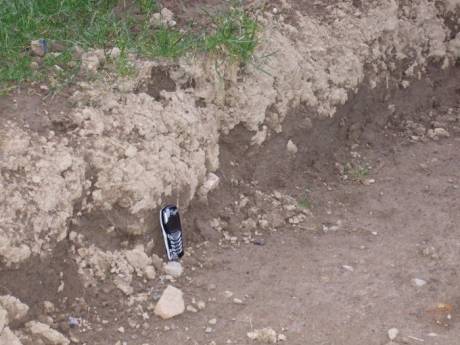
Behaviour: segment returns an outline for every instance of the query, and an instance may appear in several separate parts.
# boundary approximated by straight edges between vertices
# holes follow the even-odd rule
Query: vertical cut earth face
[[[242,69],[229,63],[217,64],[212,58],[184,59],[173,65],[136,61],[139,72],[137,79],[86,83],[70,99],[77,105],[66,117],[70,130],[55,136],[46,136],[20,128],[13,122],[1,122],[0,127],[0,184],[2,191],[0,202],[0,259],[8,265],[23,261],[33,254],[44,254],[67,235],[69,221],[101,211],[116,228],[130,235],[142,235],[152,229],[151,215],[165,201],[173,199],[186,209],[209,174],[219,167],[219,136],[240,124],[254,133],[254,143],[260,145],[271,134],[282,130],[281,125],[289,109],[302,104],[312,109],[310,117],[332,117],[337,107],[346,102],[349,95],[365,83],[372,88],[391,74],[400,73],[402,85],[409,85],[412,79],[422,77],[427,63],[434,62],[447,67],[459,56],[459,42],[442,20],[445,9],[427,0],[419,0],[401,4],[391,1],[381,1],[360,11],[350,2],[338,4],[334,10],[333,20],[322,21],[292,9],[286,2],[279,15],[268,12],[258,14],[263,30],[254,61]],[[288,20],[281,14],[287,9],[294,14]]]

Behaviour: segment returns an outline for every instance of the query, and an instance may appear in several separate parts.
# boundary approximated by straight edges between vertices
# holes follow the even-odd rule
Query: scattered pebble
[[[243,301],[242,300],[238,298],[234,298],[233,301],[233,303],[238,304],[243,304]]]
[[[293,142],[292,140],[289,140],[286,146],[287,151],[292,154],[296,154],[298,152],[298,148],[297,147]]]
[[[206,305],[207,304],[203,301],[198,301],[196,305],[197,305],[198,309],[201,310],[205,309]]]
[[[116,330],[120,333],[124,333],[125,331],[124,327],[120,326],[122,327],[120,327]]]
[[[195,313],[199,311],[194,307],[192,305],[188,305],[186,308],[187,311]]]
[[[228,290],[226,290],[225,292],[224,290],[224,294],[223,292],[225,298],[231,298],[233,296],[233,292],[232,292]]]
[[[354,272],[354,268],[352,266],[348,265],[342,265],[342,268],[348,271],[353,272]]]
[[[415,279],[412,279],[412,283],[416,286],[418,287],[422,287],[428,283],[425,280],[417,278],[413,278]]]
[[[399,330],[396,328],[392,328],[388,330],[388,336],[391,341],[395,340],[399,333]]]
[[[215,318],[210,319],[208,322],[210,325],[216,325],[217,321],[217,319]]]
[[[210,333],[214,330],[210,327],[206,327],[205,332],[206,333]]]

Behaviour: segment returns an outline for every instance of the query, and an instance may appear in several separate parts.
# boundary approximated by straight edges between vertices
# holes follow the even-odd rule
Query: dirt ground
[[[186,304],[197,307],[198,301],[204,301],[206,306],[197,312],[189,312],[168,321],[161,321],[151,314],[141,317],[134,298],[126,303],[119,292],[110,285],[84,289],[79,281],[74,264],[66,258],[68,247],[64,242],[53,257],[42,262],[32,261],[23,271],[2,270],[1,288],[6,293],[12,293],[32,307],[31,317],[41,317],[40,301],[52,300],[57,307],[54,317],[55,326],[82,344],[202,344],[252,344],[246,334],[254,329],[269,327],[286,336],[286,344],[387,344],[387,331],[394,326],[400,330],[395,342],[403,344],[458,344],[460,308],[458,265],[460,258],[458,225],[460,221],[460,142],[458,138],[460,74],[458,66],[445,72],[434,66],[427,76],[406,89],[383,86],[372,91],[362,89],[342,108],[334,119],[300,123],[305,108],[294,109],[285,122],[282,134],[272,137],[258,150],[248,145],[251,134],[239,126],[222,140],[221,165],[221,186],[209,196],[208,205],[197,202],[184,214],[188,256],[184,257],[185,274],[172,284],[184,291]],[[280,195],[286,195],[304,205],[308,219],[306,228],[293,224],[277,231],[247,225],[250,217],[257,221],[261,214],[282,213],[285,205],[274,202]],[[451,132],[450,138],[414,136],[413,129],[417,125],[429,128],[443,126]],[[147,295],[154,301],[169,282],[162,278],[151,285]],[[205,225],[211,219],[218,219],[231,239],[225,242],[221,233]],[[69,315],[83,319],[80,328],[69,329],[66,320]],[[64,298],[55,296],[61,271],[65,278]],[[286,154],[285,146],[290,139],[299,147],[295,155]],[[245,196],[247,205],[237,209]]]
[[[280,133],[271,135],[260,147],[249,144],[254,133],[239,125],[220,139],[220,185],[204,200],[194,200],[189,208],[182,210],[186,255],[182,260],[184,274],[176,279],[163,275],[157,266],[157,279],[149,281],[136,277],[133,283],[134,293],[127,297],[109,280],[85,287],[72,256],[75,246],[69,238],[62,241],[50,257],[29,259],[20,269],[0,267],[0,294],[12,294],[31,307],[27,320],[39,320],[62,332],[75,344],[100,345],[255,344],[247,332],[269,327],[277,332],[279,343],[310,345],[383,345],[405,344],[458,345],[460,337],[460,278],[458,268],[460,258],[460,65],[445,69],[437,64],[430,66],[423,78],[410,80],[410,87],[402,86],[398,75],[373,89],[364,86],[341,107],[333,118],[316,119],[313,110],[303,104],[290,110]],[[0,120],[10,120],[38,133],[66,135],[70,105],[65,102],[71,92],[44,101],[40,89],[31,89],[0,97]],[[80,224],[69,224],[102,249],[130,248],[139,239],[96,230],[103,225],[82,217]],[[151,312],[163,290],[170,284],[183,290],[187,311],[171,320],[161,320]],[[165,2],[184,23],[188,9],[194,8],[195,1]],[[312,11],[327,22],[329,9],[315,1]],[[43,301],[50,301],[57,307],[54,311],[43,313]],[[400,331],[392,343],[387,335],[392,327]],[[311,1],[294,6],[294,10],[307,11]],[[366,2],[355,1],[356,8],[366,11]],[[78,327],[69,327],[69,317],[78,319]],[[150,251],[166,258],[161,248],[157,246]],[[11,329],[18,330],[23,326],[12,324]],[[286,149],[293,142],[296,149]]]

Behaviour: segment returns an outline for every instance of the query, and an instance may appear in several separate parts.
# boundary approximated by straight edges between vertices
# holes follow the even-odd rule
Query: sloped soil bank
[[[164,278],[150,282],[134,277],[132,297],[127,300],[111,281],[85,286],[68,252],[75,250],[75,241],[64,240],[51,257],[44,259],[34,258],[25,263],[20,270],[2,268],[0,282],[1,293],[14,295],[32,308],[27,318],[48,322],[76,342],[91,344],[175,344],[179,341],[195,344],[253,343],[245,334],[253,328],[271,327],[286,335],[289,344],[385,344],[386,330],[392,327],[401,327],[405,343],[418,343],[414,338],[425,338],[427,344],[455,344],[460,331],[457,326],[458,296],[454,292],[458,278],[455,264],[459,258],[454,243],[459,222],[458,162],[460,123],[460,68],[456,66],[447,70],[431,65],[426,76],[405,88],[394,79],[371,90],[364,86],[330,119],[314,119],[308,106],[299,106],[291,110],[282,125],[282,132],[271,137],[260,147],[249,145],[254,133],[238,126],[220,139],[220,187],[208,195],[207,202],[194,200],[189,208],[183,210],[188,256],[182,260],[187,274],[172,283],[184,291],[187,304],[195,305],[198,300],[206,301],[206,309],[197,313],[189,312],[171,321],[161,321],[149,312],[167,282]],[[453,305],[455,313],[448,318],[427,313],[440,302]],[[111,241],[94,231],[85,231],[85,237],[109,250]],[[57,310],[47,313],[51,320],[46,319],[42,304],[46,300],[53,302]],[[425,279],[429,285],[423,289],[411,285],[412,278]],[[231,290],[244,304],[236,304],[223,293]],[[129,246],[129,236],[124,241],[118,238],[112,248]],[[69,315],[80,320],[79,327],[69,328]],[[217,318],[217,326],[207,324],[211,318]],[[443,338],[440,343],[435,336],[427,337],[430,332]],[[297,150],[287,148],[290,140]],[[394,248],[394,257],[388,257]]]

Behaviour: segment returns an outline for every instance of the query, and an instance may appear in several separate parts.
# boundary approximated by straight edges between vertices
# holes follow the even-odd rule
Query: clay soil
[[[13,294],[31,307],[30,320],[41,316],[40,303],[46,299],[55,303],[54,326],[80,344],[96,345],[189,344],[254,344],[246,335],[250,330],[270,327],[287,337],[285,344],[338,345],[383,345],[389,342],[387,331],[394,327],[399,329],[397,344],[458,345],[460,337],[460,278],[458,268],[460,255],[460,66],[444,70],[433,65],[421,80],[414,80],[407,89],[394,82],[371,90],[365,86],[346,103],[332,119],[305,121],[305,114],[312,111],[306,107],[293,108],[284,123],[282,133],[273,135],[260,147],[250,146],[251,133],[238,126],[221,140],[220,167],[221,186],[210,194],[207,203],[195,201],[189,209],[183,211],[187,255],[183,261],[186,273],[173,284],[184,292],[186,305],[202,299],[207,307],[197,312],[187,312],[171,320],[162,321],[149,312],[149,319],[140,319],[134,307],[122,301],[125,297],[109,283],[84,289],[68,252],[70,246],[65,240],[49,259],[32,259],[19,270],[1,268],[0,273],[0,294]],[[269,213],[275,210],[270,205],[258,202],[257,191],[270,195],[279,192],[295,199],[311,212],[308,228],[288,226],[278,231],[261,231],[254,234],[254,240],[246,244],[222,242],[220,233],[205,225],[214,218],[226,221],[228,234],[240,238],[243,234],[242,223],[251,217],[256,221],[258,212]],[[0,120],[14,119],[37,131],[65,132],[59,117],[65,98],[42,101],[42,96],[23,93],[0,97]],[[449,131],[451,137],[432,140],[425,137],[414,140],[409,123],[421,125],[428,129],[441,126]],[[135,292],[147,292],[154,303],[168,282],[157,279],[146,288],[140,281]],[[85,320],[79,328],[69,329],[66,321],[70,315]],[[247,211],[235,212],[234,205],[243,197],[248,197]],[[298,151],[295,155],[286,153],[288,139],[296,143]],[[56,295],[61,274],[65,283],[62,295]],[[417,287],[413,279],[423,280],[426,284]],[[234,303],[233,298],[241,299],[242,303]],[[216,325],[207,322],[215,317]],[[103,239],[93,238],[99,245]]]

